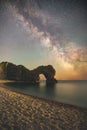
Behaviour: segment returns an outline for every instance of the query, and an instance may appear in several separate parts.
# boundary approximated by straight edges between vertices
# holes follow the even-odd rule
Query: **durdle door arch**
[[[34,71],[36,71],[36,73],[38,76],[39,79],[39,75],[42,74],[43,74],[46,79],[46,82],[51,83],[55,83],[56,81],[55,77],[54,79],[55,73],[55,69],[50,65],[46,66],[41,66],[35,69]]]
[[[31,70],[29,70],[25,67],[21,65],[16,65],[12,63],[7,62],[4,62],[0,63],[0,79],[7,80],[11,80],[18,81],[22,82],[20,81],[25,82],[36,83],[40,81],[40,79],[39,75],[42,74],[45,76],[47,84],[48,83],[56,83],[57,81],[54,77],[56,72],[52,65],[44,66],[40,66],[35,69]]]

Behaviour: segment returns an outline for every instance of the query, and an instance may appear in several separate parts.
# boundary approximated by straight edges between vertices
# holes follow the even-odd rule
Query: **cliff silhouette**
[[[37,83],[41,80],[40,79],[39,75],[42,74],[45,76],[47,83],[56,83],[57,81],[54,77],[56,72],[52,65],[44,66],[40,66],[35,69],[31,70],[28,69],[22,65],[16,65],[12,63],[6,62],[1,62],[0,65],[0,79],[5,80],[11,80],[18,81],[22,82],[21,81],[33,83]]]

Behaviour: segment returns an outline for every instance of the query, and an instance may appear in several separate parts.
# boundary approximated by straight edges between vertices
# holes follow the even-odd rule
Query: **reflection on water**
[[[78,83],[60,83],[59,86],[57,84],[55,88],[55,92],[57,96],[59,101],[67,103],[76,105],[81,106],[87,107],[87,82],[82,82]]]
[[[15,89],[14,90],[28,94],[37,96],[53,100],[58,101],[65,103],[76,105],[84,107],[87,107],[87,81],[81,82],[83,81],[73,82],[60,82],[54,85],[53,84],[47,85],[46,82],[42,81],[41,81],[39,85],[37,83],[37,85],[25,83],[9,83],[5,84],[5,87],[7,87],[11,89]]]

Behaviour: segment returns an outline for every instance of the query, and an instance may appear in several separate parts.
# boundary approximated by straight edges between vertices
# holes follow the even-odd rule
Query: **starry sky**
[[[62,80],[76,80],[78,79],[83,80],[87,80],[87,10],[86,12],[87,4],[86,0],[0,0],[0,62],[5,61],[12,62],[16,64],[21,64],[25,66],[30,70],[35,68],[41,65],[53,65],[56,71],[56,78]]]

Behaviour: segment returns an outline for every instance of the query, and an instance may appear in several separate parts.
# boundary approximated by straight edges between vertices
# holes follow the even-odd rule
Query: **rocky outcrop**
[[[23,81],[32,83],[36,83],[39,82],[40,78],[39,75],[42,74],[46,77],[47,84],[48,83],[53,83],[57,82],[55,78],[54,79],[55,74],[55,70],[51,65],[45,66],[40,66],[37,68],[33,70],[29,70],[23,66],[22,65],[18,65],[18,66],[12,63],[7,62],[4,62],[0,63],[0,79],[8,80]]]

